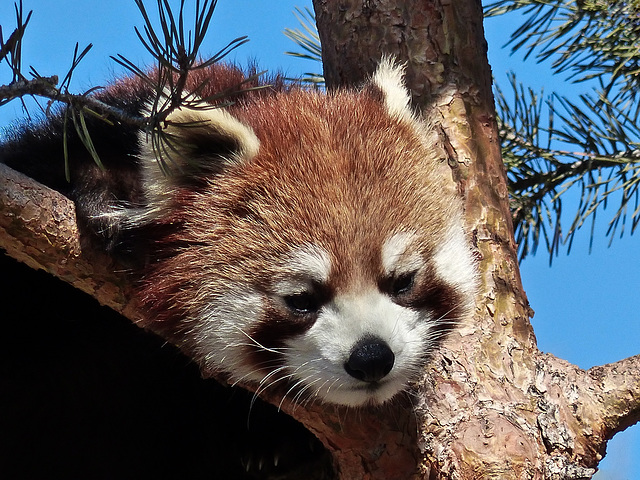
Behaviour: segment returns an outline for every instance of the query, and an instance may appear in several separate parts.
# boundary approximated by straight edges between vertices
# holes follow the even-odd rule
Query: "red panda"
[[[110,248],[128,250],[132,256],[145,256],[139,267],[139,295],[145,318],[143,325],[181,347],[207,372],[217,373],[232,383],[253,383],[258,390],[275,389],[295,402],[318,401],[353,407],[385,403],[415,380],[444,333],[470,314],[475,292],[475,265],[463,226],[461,201],[447,184],[448,167],[428,141],[433,129],[412,110],[401,67],[384,58],[373,76],[361,89],[327,93],[286,86],[241,94],[232,105],[211,109],[178,108],[168,118],[164,132],[176,141],[170,153],[173,170],[168,176],[160,169],[147,135],[123,124],[97,126],[92,138],[107,170],[99,170],[77,142],[71,149],[72,182],[68,187],[59,175],[47,175],[47,181],[74,199],[85,235],[100,238]],[[38,177],[38,167],[22,164],[26,156],[62,170],[63,163],[51,153],[61,145],[59,119],[22,131],[0,148],[0,160]],[[133,113],[143,112],[153,95],[137,81],[128,79],[109,88],[99,98]],[[234,68],[217,64],[199,75],[210,75],[209,89],[226,89],[241,74]]]

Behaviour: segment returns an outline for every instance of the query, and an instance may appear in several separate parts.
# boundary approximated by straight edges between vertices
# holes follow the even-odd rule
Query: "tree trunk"
[[[468,224],[479,259],[481,279],[475,318],[450,335],[437,355],[425,368],[424,379],[415,386],[415,397],[378,409],[346,410],[331,406],[282,404],[283,408],[314,432],[332,453],[340,479],[566,479],[590,478],[604,453],[607,439],[640,419],[640,356],[586,371],[538,351],[529,318],[531,313],[520,280],[510,217],[505,173],[500,154],[479,1],[438,2],[319,0],[314,1],[323,50],[325,76],[329,87],[358,84],[371,72],[382,53],[388,53],[407,63],[407,80],[417,107],[436,124],[442,136],[438,147],[452,166],[452,179],[465,202]],[[62,196],[0,166],[0,247],[34,267],[42,267],[83,289],[134,320],[139,319],[126,279],[115,275],[107,260],[80,249],[71,206]],[[279,405],[280,398],[266,398]]]

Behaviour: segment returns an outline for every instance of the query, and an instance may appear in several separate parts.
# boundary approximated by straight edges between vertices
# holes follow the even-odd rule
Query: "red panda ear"
[[[239,163],[256,155],[259,149],[260,143],[252,128],[244,124],[222,108],[211,108],[199,109],[178,108],[169,114],[161,135],[163,141],[159,147],[153,143],[149,134],[141,133],[141,158],[146,175],[153,177],[156,182],[161,180],[150,172],[157,170],[161,174],[168,173],[166,181],[176,183],[183,179],[210,173],[218,173],[226,167]],[[157,160],[164,162],[168,168],[168,172],[162,172]]]
[[[230,166],[238,164],[257,155],[260,143],[252,128],[241,122],[222,108],[189,109],[180,108],[173,111],[166,119],[166,125],[162,132],[166,141],[159,146],[154,148],[151,136],[141,132],[140,137],[140,162],[142,170],[142,186],[146,198],[151,208],[140,221],[144,222],[155,216],[160,216],[163,209],[178,187],[197,182],[213,174],[217,174]],[[163,169],[159,160],[165,163],[167,168]]]
[[[165,141],[158,146],[153,144],[151,137],[143,132],[140,139],[140,157],[143,176],[143,187],[149,200],[160,201],[172,192],[174,187],[190,183],[208,175],[219,173],[227,167],[244,161],[257,155],[260,143],[252,128],[241,122],[222,108],[210,108],[198,109],[178,108],[168,115],[162,134]],[[164,162],[167,168],[163,169],[160,162]]]
[[[390,116],[397,119],[414,123],[417,121],[411,106],[411,96],[404,83],[404,65],[397,64],[394,58],[385,56],[381,60],[376,71],[370,81],[370,86],[380,91],[383,97],[385,106]]]
[[[179,161],[194,162],[200,163],[210,161],[216,161],[221,162],[225,165],[238,163],[257,154],[260,143],[252,128],[241,122],[222,108],[206,108],[204,109],[176,109],[167,118],[167,124],[166,133],[174,138],[173,146],[182,157]],[[199,165],[206,170],[207,165]]]

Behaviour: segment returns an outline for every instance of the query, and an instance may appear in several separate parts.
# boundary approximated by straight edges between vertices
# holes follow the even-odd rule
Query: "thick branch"
[[[616,433],[640,421],[640,354],[614,363],[591,368],[587,373],[591,376],[600,388],[599,398],[603,411],[602,421],[606,430],[606,435],[609,439]]]
[[[131,286],[124,274],[116,274],[116,267],[107,257],[96,252],[88,252],[82,248],[76,222],[74,205],[69,199],[0,163],[0,246],[12,257],[36,269],[44,269],[81,290],[91,295],[103,304],[109,306],[134,321],[139,318],[134,301],[131,297]]]

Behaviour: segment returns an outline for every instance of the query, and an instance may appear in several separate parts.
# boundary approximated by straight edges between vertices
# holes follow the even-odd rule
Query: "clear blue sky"
[[[604,235],[606,215],[600,215],[601,222],[597,230],[592,255],[588,254],[588,230],[579,233],[570,256],[562,254],[548,267],[548,258],[544,252],[524,261],[521,271],[526,292],[536,315],[532,321],[541,350],[552,353],[584,368],[615,361],[640,352],[640,253],[638,235],[615,240],[609,249]],[[122,71],[108,56],[121,53],[141,66],[151,61],[134,35],[133,26],[143,24],[132,0],[112,0],[108,2],[88,2],[84,0],[24,0],[25,11],[34,10],[24,50],[24,63],[35,67],[43,75],[64,75],[70,63],[75,42],[79,42],[81,48],[91,42],[95,46],[77,70],[72,87],[78,92],[106,82]],[[281,33],[284,28],[298,26],[292,10],[296,7],[310,6],[310,0],[220,0],[202,53],[213,53],[238,36],[247,35],[252,40],[229,57],[241,63],[256,59],[263,68],[283,70],[287,75],[296,76],[308,71],[319,71],[319,65],[285,56],[282,52],[297,48]],[[496,81],[506,86],[506,72],[511,69],[535,88],[544,87],[546,92],[557,90],[576,93],[587,87],[563,84],[563,77],[552,77],[548,66],[522,62],[522,55],[511,56],[502,47],[508,35],[520,22],[517,14],[507,17],[487,20],[486,24],[490,61]],[[600,480],[640,480],[640,426],[636,426],[615,437],[609,446],[609,455],[601,465],[602,471],[596,478]],[[6,36],[13,25],[12,1],[2,0],[0,4],[0,21]],[[23,114],[18,102],[0,108],[0,127]],[[8,70],[0,68],[0,85],[8,81]]]

